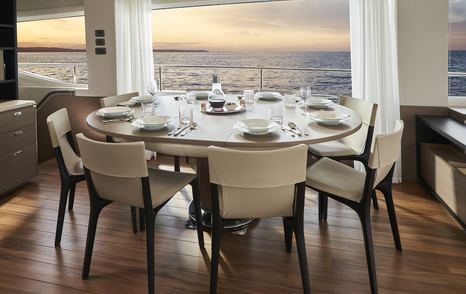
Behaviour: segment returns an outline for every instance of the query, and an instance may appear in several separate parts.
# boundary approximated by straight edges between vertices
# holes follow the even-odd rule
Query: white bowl
[[[349,114],[337,111],[318,111],[310,114],[311,118],[312,118],[319,123],[327,125],[338,125],[342,123],[345,120],[350,118]]]
[[[311,97],[310,99],[306,100],[306,105],[310,107],[315,107],[313,106],[322,107],[327,106],[332,103],[332,101],[328,99],[320,98],[313,98]]]
[[[139,96],[136,96],[131,98],[130,101],[136,103],[148,103],[155,102],[156,100],[156,98],[150,95],[143,95]]]
[[[108,118],[116,118],[126,116],[128,116],[133,112],[131,108],[127,107],[120,106],[117,106],[113,107],[108,107],[99,109],[96,113],[96,115],[101,117]]]
[[[148,127],[154,126],[154,127],[158,126],[165,125],[171,122],[173,120],[168,116],[148,116],[139,119],[144,126],[150,126]]]
[[[280,129],[280,126],[275,122],[265,119],[245,119],[247,120],[240,121],[235,124],[234,127],[235,130],[246,133],[256,135],[264,135],[272,133]]]
[[[257,99],[269,101],[280,100],[282,99],[282,95],[280,93],[276,92],[259,92],[255,94],[255,95]]]

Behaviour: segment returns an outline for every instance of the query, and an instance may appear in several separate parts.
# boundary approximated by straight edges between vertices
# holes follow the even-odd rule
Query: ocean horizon
[[[191,51],[187,52],[179,51],[160,52],[154,52],[154,58],[156,79],[159,80],[159,65],[172,66],[176,65],[199,66],[239,67],[280,68],[288,69],[302,68],[341,69],[347,70],[351,68],[351,57],[349,51],[309,51],[305,52],[295,51],[269,51],[265,52],[255,51]],[[227,91],[241,91],[245,89],[260,89],[260,71],[251,69],[240,69],[222,68],[218,69],[200,68],[169,67],[162,69],[162,89],[209,89],[211,84],[211,74],[216,73],[221,76],[223,88]],[[283,70],[263,70],[263,88],[282,91],[298,89],[304,85],[310,85],[314,93],[337,95],[351,95],[351,74],[347,72],[305,71]],[[80,63],[84,64],[77,67],[77,82],[81,84],[87,84],[86,52],[18,52],[19,63],[30,63],[31,65],[20,65],[20,70],[27,71],[68,82],[73,82],[73,68],[65,65],[35,65],[34,63]],[[466,50],[450,50],[449,72],[466,72]],[[466,78],[458,77],[449,77],[449,96],[466,96]]]

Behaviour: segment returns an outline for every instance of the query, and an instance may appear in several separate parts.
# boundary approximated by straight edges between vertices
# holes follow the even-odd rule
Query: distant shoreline
[[[66,52],[86,52],[86,49],[70,48],[45,47],[19,47],[17,52],[24,52],[39,53],[43,52],[45,53]],[[167,52],[178,53],[176,52],[185,53],[206,53],[210,52],[208,50],[180,49],[153,49],[153,52]]]

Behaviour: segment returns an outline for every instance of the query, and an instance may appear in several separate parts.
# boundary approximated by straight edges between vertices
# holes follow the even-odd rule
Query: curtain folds
[[[398,75],[397,30],[397,0],[350,0],[351,63],[352,73],[352,88],[353,96],[379,104],[375,129],[375,135],[393,130],[396,120],[400,118],[399,86]],[[394,182],[401,182],[401,163],[399,159],[394,175]]]
[[[117,88],[118,94],[122,94],[137,91],[141,94],[147,94],[149,82],[154,79],[154,67],[152,37],[151,8],[151,0],[115,0],[115,16],[116,38],[117,76]]]

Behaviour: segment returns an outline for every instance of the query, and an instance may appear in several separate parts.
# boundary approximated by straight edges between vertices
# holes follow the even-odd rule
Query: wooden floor
[[[85,281],[81,280],[81,272],[87,227],[89,203],[85,184],[78,185],[74,211],[66,213],[62,245],[58,248],[53,247],[58,203],[59,183],[55,160],[41,165],[39,176],[29,184],[14,192],[0,203],[0,293],[146,293],[145,233],[132,234],[129,208],[113,204],[105,209],[99,222],[90,279]],[[372,216],[377,270],[380,293],[466,293],[466,235],[442,206],[431,198],[419,184],[404,184],[396,187],[395,201],[404,252],[397,252],[394,247],[384,202],[380,196],[380,211],[374,211]],[[226,233],[222,245],[219,282],[219,293],[302,293],[296,248],[291,254],[285,253],[281,219],[261,219],[252,224],[244,237]],[[317,223],[317,205],[315,195],[308,190],[306,203],[305,222],[307,249],[313,293],[370,293],[360,224],[355,213],[330,199],[328,224]],[[187,189],[175,197],[160,213],[156,225],[156,293],[207,293],[209,284],[210,236],[205,232],[206,246],[205,251],[199,250],[195,231],[185,229],[186,206],[191,197]]]

